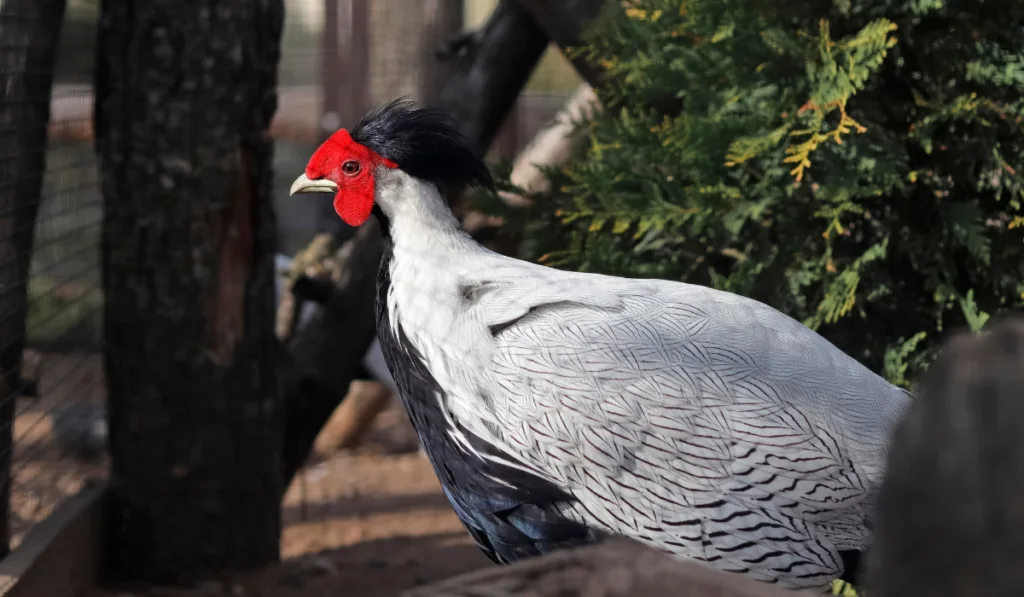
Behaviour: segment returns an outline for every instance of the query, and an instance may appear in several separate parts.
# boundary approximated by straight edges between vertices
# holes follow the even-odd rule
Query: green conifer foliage
[[[614,84],[598,91],[608,110],[586,123],[587,145],[581,157],[565,169],[549,172],[555,191],[536,198],[532,212],[513,217],[524,227],[526,257],[557,267],[635,277],[657,277],[707,285],[756,298],[798,319],[895,383],[907,384],[926,366],[943,331],[953,326],[980,327],[992,313],[1024,305],[1024,2],[979,0],[633,0],[612,11],[599,24],[585,53],[607,69]],[[661,115],[650,106],[667,89],[676,90],[685,108],[681,114]]]

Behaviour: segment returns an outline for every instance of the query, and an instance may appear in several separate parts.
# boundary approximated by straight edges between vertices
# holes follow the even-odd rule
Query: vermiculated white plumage
[[[498,563],[622,534],[711,565],[789,587],[827,587],[846,567],[845,557],[868,546],[873,499],[883,474],[889,435],[911,399],[798,322],[757,301],[703,287],[659,280],[638,280],[560,271],[498,255],[476,244],[459,227],[434,182],[490,182],[485,170],[444,116],[398,102],[368,116],[353,131],[328,140],[319,150],[293,188],[337,192],[335,207],[355,220],[365,217],[370,187],[387,237],[378,286],[378,334],[382,352],[426,452],[455,511],[482,549]],[[372,167],[371,188],[363,173]]]
[[[446,417],[497,449],[488,457],[548,480],[575,498],[555,506],[566,517],[728,569],[792,587],[826,587],[843,569],[838,551],[865,548],[874,492],[883,475],[888,436],[909,399],[905,392],[892,386],[804,326],[760,302],[700,286],[564,272],[504,257],[481,248],[460,232],[436,190],[399,172],[388,172],[378,184],[378,202],[390,221],[393,249],[385,307],[394,335],[400,326],[444,394],[435,396]]]

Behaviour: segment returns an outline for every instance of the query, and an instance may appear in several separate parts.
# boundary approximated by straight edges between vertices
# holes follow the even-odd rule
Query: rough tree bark
[[[789,591],[734,574],[719,571],[700,563],[681,560],[628,539],[614,539],[599,545],[561,551],[502,567],[489,568],[408,591],[403,597],[598,597],[808,597],[816,594],[805,591]]]
[[[375,220],[371,219],[340,249],[337,261],[339,274],[327,285],[310,280],[297,283],[293,292],[302,299],[317,300],[323,306],[312,321],[296,335],[289,348],[291,363],[285,383],[287,421],[282,474],[287,485],[308,456],[317,434],[345,395],[352,380],[360,373],[362,360],[375,334],[374,306],[376,273],[382,250],[380,234]],[[451,62],[452,74],[438,95],[437,105],[453,114],[480,156],[486,152],[548,44],[548,38],[515,0],[502,0],[482,30],[455,39],[446,52]]]
[[[35,223],[46,164],[47,131],[50,115],[51,94],[57,47],[67,0],[5,0],[0,3],[0,145],[0,480],[0,558],[9,551],[8,512],[9,508],[12,435],[15,399],[22,390],[21,366],[26,332],[27,286]]]
[[[267,131],[276,106],[276,73],[283,16],[282,0],[103,0],[97,50],[95,131],[105,209],[102,236],[102,269],[105,292],[106,371],[109,395],[112,500],[107,532],[109,563],[116,578],[161,583],[188,583],[224,570],[251,569],[279,558],[281,402],[278,383],[278,352],[274,331],[274,217],[271,201],[271,141]]]
[[[961,333],[946,344],[939,359],[932,365],[892,440],[887,471],[879,494],[875,535],[869,557],[866,588],[872,597],[921,597],[975,595],[1006,597],[1020,594],[1024,576],[1020,563],[1024,556],[1024,507],[1024,440],[1019,429],[1024,413],[1024,318],[1016,317],[990,325],[982,336]]]

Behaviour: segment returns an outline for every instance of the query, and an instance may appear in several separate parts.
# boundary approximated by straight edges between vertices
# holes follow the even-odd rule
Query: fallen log
[[[513,565],[488,568],[404,592],[403,597],[796,597],[815,595],[807,591],[793,592],[733,574],[719,571],[698,562],[682,560],[629,539],[614,539],[598,545],[563,551],[522,561]]]

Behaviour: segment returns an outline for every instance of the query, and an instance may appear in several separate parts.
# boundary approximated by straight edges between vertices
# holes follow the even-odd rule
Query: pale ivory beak
[[[334,182],[327,179],[321,179],[315,180],[309,179],[305,174],[301,174],[292,184],[290,190],[290,195],[294,195],[298,193],[334,193],[338,192],[338,187]]]

